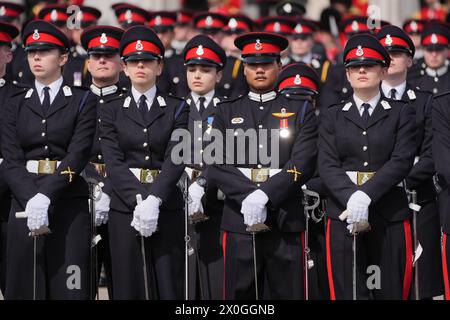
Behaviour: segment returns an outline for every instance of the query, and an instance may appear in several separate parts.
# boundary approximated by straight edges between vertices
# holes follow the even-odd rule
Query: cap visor
[[[352,60],[345,63],[345,67],[359,66],[363,66],[384,65],[382,61],[377,60],[365,59],[360,59],[356,60]]]
[[[34,43],[26,46],[24,50],[27,52],[29,51],[42,50],[60,49],[62,50],[67,49],[53,44],[43,43]]]
[[[147,60],[160,60],[160,57],[150,53],[135,53],[137,54],[132,54],[126,57],[124,57],[124,61],[128,61]]]
[[[208,59],[196,58],[195,58],[188,60],[185,64],[186,66],[191,65],[203,65],[213,67],[221,67],[219,68],[223,67],[217,63],[212,61]]]
[[[427,51],[440,51],[445,49],[449,47],[448,45],[442,44],[432,44],[423,46]]]
[[[117,54],[119,53],[119,49],[112,47],[102,46],[100,47],[95,47],[91,48],[88,50],[88,54]]]
[[[298,95],[306,95],[310,96],[317,95],[318,92],[311,89],[298,87],[286,87],[279,92],[283,94]]]
[[[246,63],[250,64],[269,63],[270,63],[274,61],[279,57],[275,56],[261,55],[263,56],[253,56],[243,57],[243,61]]]

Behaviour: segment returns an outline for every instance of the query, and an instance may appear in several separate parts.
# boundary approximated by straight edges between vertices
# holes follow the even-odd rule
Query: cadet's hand
[[[358,190],[352,194],[347,203],[347,209],[349,213],[347,220],[348,223],[350,224],[355,222],[366,221],[368,220],[368,210],[371,200],[367,194],[360,190]]]
[[[189,195],[190,199],[188,208],[189,216],[191,216],[195,213],[199,212],[203,213],[204,212],[201,200],[203,196],[205,193],[204,188],[197,184],[197,182],[193,182],[189,188]]]
[[[152,235],[156,231],[157,227],[158,220],[159,214],[159,208],[162,202],[161,199],[149,194],[148,198],[136,206],[135,210],[138,214],[139,218],[139,231],[142,236],[147,237]]]
[[[108,222],[110,206],[110,197],[105,193],[103,191],[99,198],[95,201],[95,224],[97,227]]]
[[[266,205],[269,199],[268,197],[262,190],[258,189],[250,194],[243,200],[241,208],[241,212],[244,216],[244,223],[249,226],[260,223],[264,223],[267,217],[267,210]]]
[[[27,219],[27,225],[31,232],[35,233],[43,226],[49,226],[48,215],[48,209],[51,201],[48,197],[40,193],[38,193],[28,201],[26,205],[25,212]]]

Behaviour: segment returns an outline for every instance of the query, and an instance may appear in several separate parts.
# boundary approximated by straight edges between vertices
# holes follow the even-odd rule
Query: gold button
[[[45,137],[45,132],[42,132],[41,135],[43,137]]]
[[[43,120],[41,121],[44,125],[46,123],[46,119],[42,119]]]
[[[143,142],[143,147],[146,147],[148,145],[146,141],[144,144]]]
[[[264,107],[262,106],[259,107],[260,110],[264,110]]]
[[[264,127],[261,125],[258,126],[260,129]]]
[[[102,159],[102,155],[99,154],[97,157],[99,160]]]
[[[47,150],[48,148],[47,144],[45,147],[44,145],[44,149]]]
[[[367,146],[363,146],[363,151],[366,151],[368,149]]]
[[[263,165],[259,164],[258,163],[257,168],[261,169],[263,167],[261,166]]]
[[[150,158],[151,157],[147,156],[146,155],[145,160],[149,160]]]
[[[145,134],[147,132],[147,128],[144,128],[143,131]]]
[[[363,135],[367,135],[367,132],[365,131],[362,132]]]
[[[365,163],[363,164],[366,168],[368,166],[368,162],[364,162]]]

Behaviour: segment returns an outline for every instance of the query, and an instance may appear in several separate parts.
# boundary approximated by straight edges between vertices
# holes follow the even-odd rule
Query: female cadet
[[[34,84],[13,98],[12,102],[6,112],[2,140],[2,149],[6,165],[5,176],[13,194],[13,198],[8,228],[8,256],[6,292],[6,299],[87,299],[89,295],[89,253],[90,239],[89,230],[90,220],[88,206],[88,186],[79,174],[87,164],[95,130],[95,100],[88,90],[67,86],[62,78],[61,69],[67,61],[69,41],[65,35],[54,26],[41,20],[35,20],[27,25],[23,34],[23,40],[30,68],[35,77]],[[26,219],[17,219],[15,213],[25,211]],[[51,230],[51,234],[43,235],[48,228]],[[30,230],[33,237],[28,237]]]
[[[331,299],[371,298],[380,299],[407,299],[410,290],[412,267],[412,249],[408,202],[402,180],[406,178],[412,167],[415,151],[415,110],[402,101],[387,101],[380,95],[380,84],[385,76],[390,63],[390,57],[385,48],[372,35],[357,35],[349,39],[344,51],[344,59],[347,78],[354,91],[352,98],[341,103],[333,105],[321,113],[319,147],[319,173],[328,192],[327,213],[329,217],[326,236],[327,260],[328,275]],[[371,227],[370,231],[356,235],[368,221]],[[339,217],[344,210],[348,215],[346,222],[340,221]]]
[[[188,109],[185,101],[163,94],[155,85],[156,79],[162,72],[163,45],[156,34],[149,27],[137,26],[129,29],[124,33],[120,43],[120,53],[124,63],[124,71],[131,80],[132,86],[130,91],[108,102],[101,115],[101,143],[107,174],[113,188],[111,196],[109,220],[109,230],[112,264],[114,299],[142,299],[150,297],[164,299],[182,299],[183,253],[183,195],[176,185],[184,169],[183,165],[175,165],[171,158],[171,150],[176,142],[171,142],[172,131],[181,128],[187,129]],[[142,203],[137,204],[136,197],[139,193],[142,197]],[[147,267],[146,273],[143,272],[143,266]],[[144,257],[141,250],[146,251]]]

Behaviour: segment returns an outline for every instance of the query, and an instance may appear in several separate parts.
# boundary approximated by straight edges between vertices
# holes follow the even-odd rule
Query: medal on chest
[[[209,116],[207,119],[207,130],[206,128],[205,133],[209,135],[211,133],[213,120],[214,118],[213,116]]]
[[[280,118],[280,137],[285,138],[289,137],[288,118],[294,115],[296,114],[294,113],[288,113],[285,108],[282,108],[280,112],[278,113],[272,113],[272,115],[278,118]]]

